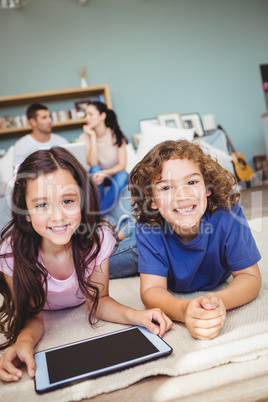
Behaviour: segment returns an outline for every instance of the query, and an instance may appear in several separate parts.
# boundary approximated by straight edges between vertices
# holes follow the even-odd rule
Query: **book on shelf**
[[[23,116],[18,115],[14,117],[12,116],[6,115],[8,116],[2,117],[0,119],[0,129],[7,129],[13,127],[19,127],[17,128],[25,127],[29,125],[26,115],[21,115]]]

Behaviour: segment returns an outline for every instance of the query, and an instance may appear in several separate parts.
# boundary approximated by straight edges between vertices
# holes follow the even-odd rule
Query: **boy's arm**
[[[184,322],[185,312],[188,305],[190,301],[176,298],[167,290],[167,279],[168,278],[151,274],[146,274],[140,273],[140,284],[141,298],[146,308],[150,308],[157,307],[164,311],[169,317],[173,320]]]
[[[216,308],[212,308],[210,298],[199,297],[192,300],[188,300],[180,299],[172,295],[167,289],[167,278],[155,275],[144,274],[140,273],[141,289],[141,298],[147,308],[159,307],[168,316],[173,320],[184,322],[192,336],[198,339],[213,339],[218,333],[225,319],[225,313],[223,304],[219,302]]]
[[[253,300],[258,295],[261,285],[261,276],[258,265],[257,263],[252,266],[248,268],[237,271],[232,271],[233,280],[226,288],[218,292],[215,292],[216,295],[221,298],[227,310],[241,306]]]

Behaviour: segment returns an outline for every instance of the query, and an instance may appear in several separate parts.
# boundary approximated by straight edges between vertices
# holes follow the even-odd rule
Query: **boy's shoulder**
[[[225,221],[233,221],[237,219],[237,216],[246,220],[242,209],[239,203],[231,207],[229,211],[226,210],[226,209],[219,207],[215,212],[210,215],[207,212],[206,215],[211,217],[209,219],[211,220],[222,220],[222,222]]]
[[[231,233],[233,231],[237,232],[241,230],[241,227],[249,228],[248,222],[243,212],[242,207],[238,204],[232,206],[230,210],[228,211],[222,208],[218,208],[214,213],[210,214],[206,212],[202,219],[201,224],[203,227],[203,229],[211,228],[214,233],[219,231],[223,234]]]
[[[147,224],[149,223],[140,223],[136,222],[135,227],[136,236],[137,235],[141,234],[144,235],[152,235],[156,233],[159,235],[163,230],[161,226],[158,225],[158,226]]]
[[[160,248],[165,242],[165,244],[170,242],[173,238],[177,238],[177,235],[171,227],[168,222],[165,222],[163,226],[157,225],[152,225],[146,224],[136,223],[136,230],[135,232],[137,241],[138,240],[145,241],[159,246]]]

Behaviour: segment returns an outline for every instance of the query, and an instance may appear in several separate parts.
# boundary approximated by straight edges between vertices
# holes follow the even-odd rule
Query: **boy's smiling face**
[[[202,174],[198,166],[194,161],[186,159],[171,159],[163,163],[162,176],[160,180],[152,182],[153,200],[151,203],[151,209],[158,209],[163,218],[170,223],[173,229],[179,236],[183,242],[187,243],[195,238],[199,231],[201,219],[207,208],[207,197],[211,194],[211,190],[206,188]]]

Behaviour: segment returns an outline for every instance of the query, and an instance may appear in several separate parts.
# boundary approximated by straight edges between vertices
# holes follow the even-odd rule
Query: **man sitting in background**
[[[63,137],[52,133],[52,120],[50,112],[46,106],[42,104],[34,103],[28,107],[26,113],[29,123],[32,128],[32,132],[26,135],[17,141],[16,140],[14,151],[14,166],[23,162],[26,157],[32,153],[40,149],[45,148],[49,148],[53,146],[60,146],[69,142]]]

